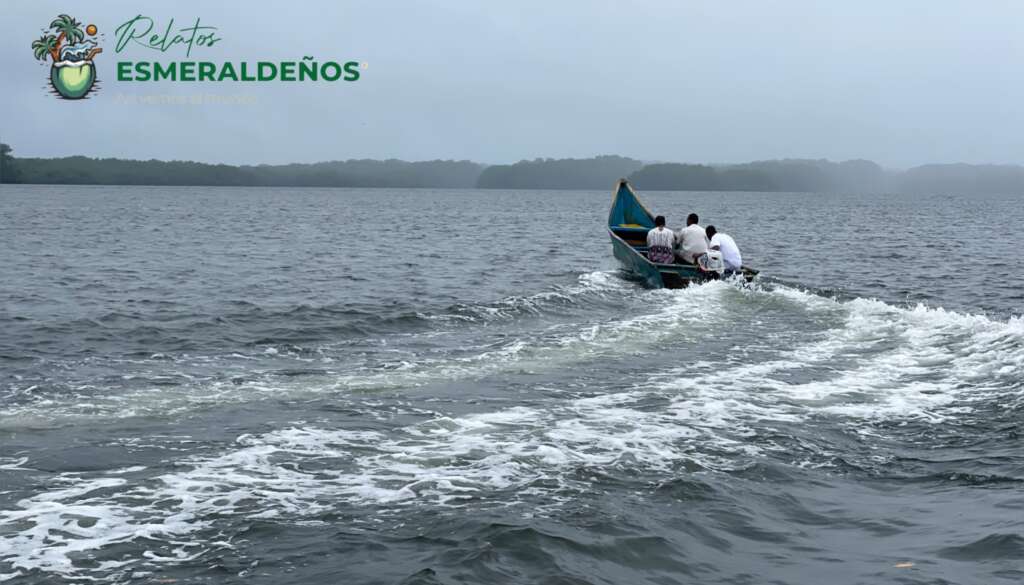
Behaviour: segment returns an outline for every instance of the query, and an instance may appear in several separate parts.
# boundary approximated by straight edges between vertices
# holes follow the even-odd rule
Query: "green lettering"
[[[322,65],[320,71],[321,77],[326,81],[336,81],[341,77],[342,73],[341,66],[335,62],[331,61]],[[331,74],[327,73],[330,68]]]
[[[226,77],[230,77],[232,81],[238,81],[238,78],[232,63],[230,62],[225,62],[222,67],[220,73],[218,77],[218,81],[224,81]]]
[[[277,67],[274,63],[268,62],[259,62],[257,66],[257,76],[259,81],[267,81],[274,80],[277,75]]]
[[[244,61],[241,64],[241,81],[256,81],[256,78],[251,75],[249,75],[247,67],[248,63]]]
[[[117,62],[117,81],[132,81],[131,74],[131,62]]]
[[[295,74],[296,62],[280,62],[280,81],[296,81]]]
[[[179,67],[180,81],[188,81],[189,82],[196,81],[195,76],[195,70],[196,62],[187,61],[185,62],[181,62]]]
[[[303,57],[303,59],[299,64],[299,80],[304,82],[307,78],[313,81],[317,81],[318,77],[317,63],[312,62],[312,57]]]
[[[135,70],[136,74],[135,79],[137,81],[148,81],[151,79],[150,62],[141,61],[135,63]]]
[[[216,71],[216,67],[214,63],[210,62],[200,62],[198,65],[198,81],[215,81],[214,74]]]
[[[166,68],[159,62],[153,62],[154,68],[153,81],[159,81],[163,78],[171,81],[175,81],[177,76],[177,62],[172,62],[167,64]]]
[[[345,63],[344,68],[345,74],[344,81],[356,81],[360,78],[359,63],[350,61]]]

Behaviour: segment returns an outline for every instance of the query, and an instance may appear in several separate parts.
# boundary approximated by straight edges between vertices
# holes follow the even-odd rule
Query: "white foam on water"
[[[251,380],[239,385],[228,379],[174,387],[158,386],[113,393],[89,385],[81,387],[79,396],[60,402],[43,400],[0,407],[0,427],[56,419],[123,418],[152,415],[173,416],[219,405],[287,396],[302,397],[320,394],[406,389],[441,381],[477,379],[510,371],[536,373],[555,370],[603,357],[612,357],[644,352],[663,343],[669,338],[696,337],[729,317],[719,309],[729,285],[719,283],[677,291],[644,291],[634,288],[604,271],[581,275],[579,285],[570,288],[570,296],[596,291],[627,291],[639,296],[640,312],[634,315],[600,317],[597,321],[547,326],[500,342],[465,348],[457,355],[443,355],[435,358],[414,356],[386,363],[357,364],[331,372],[311,385],[309,380]],[[530,304],[569,292],[546,292],[509,302]],[[282,352],[277,348],[266,348],[265,354],[274,357]]]
[[[439,321],[454,321],[483,322],[514,319],[524,313],[539,314],[553,306],[578,304],[581,297],[588,296],[607,298],[612,294],[619,296],[632,290],[629,283],[617,277],[615,271],[595,271],[579,275],[575,284],[558,286],[551,290],[524,296],[509,296],[490,304],[463,306],[463,312],[432,315],[431,314],[417,313],[420,318]]]
[[[413,362],[391,372],[406,388],[424,380],[499,373],[510,367],[567,366],[581,355],[615,357],[631,351],[646,351],[681,335],[705,336],[730,319],[731,304],[746,295],[763,301],[782,300],[831,325],[806,335],[786,337],[757,361],[712,354],[650,375],[618,391],[581,397],[568,395],[539,406],[520,406],[458,416],[440,413],[427,420],[382,432],[319,428],[304,424],[265,433],[240,436],[232,447],[215,456],[195,456],[177,460],[174,471],[140,480],[130,474],[141,469],[116,469],[103,477],[63,476],[60,485],[18,502],[15,509],[0,511],[0,559],[16,573],[37,570],[64,576],[96,576],[104,571],[71,560],[81,553],[144,537],[174,544],[138,563],[174,562],[203,553],[195,534],[212,528],[212,517],[234,516],[305,521],[341,505],[381,505],[394,510],[406,505],[458,506],[490,500],[505,505],[538,493],[554,505],[586,488],[586,469],[669,477],[690,462],[712,471],[742,468],[775,448],[770,444],[743,442],[745,437],[781,424],[808,423],[825,418],[856,426],[875,420],[941,421],[970,410],[978,400],[1021,396],[1024,361],[1024,324],[1019,317],[1003,321],[920,306],[906,309],[863,298],[844,302],[781,287],[765,290],[715,283],[682,291],[641,292],[652,311],[554,331],[538,340],[521,338],[453,364]],[[353,388],[342,381],[331,390]]]
[[[650,309],[637,315],[607,318],[597,322],[557,325],[508,341],[497,347],[480,347],[465,357],[444,357],[406,362],[401,369],[392,369],[383,372],[372,369],[337,375],[333,391],[410,388],[438,381],[479,378],[507,371],[541,372],[563,368],[573,364],[604,357],[613,357],[644,352],[657,347],[670,339],[695,338],[729,318],[720,309],[728,285],[717,283],[678,291],[642,291],[640,302]]]
[[[889,419],[941,422],[970,411],[972,402],[1010,395],[1021,396],[1024,377],[1024,327],[1019,317],[999,322],[980,315],[967,315],[921,305],[907,309],[864,298],[842,302],[779,286],[768,293],[808,305],[813,311],[843,312],[842,323],[822,333],[817,340],[779,351],[777,359],[751,364],[705,363],[673,370],[651,377],[655,386],[679,393],[672,406],[678,411],[716,425],[731,424],[738,429],[776,420],[793,422],[819,416],[837,416],[854,424],[863,421]],[[811,381],[794,382],[792,374],[808,368],[818,368]],[[821,370],[833,369],[832,374],[823,380]]]
[[[10,471],[19,470],[31,470],[23,466],[28,462],[28,457],[13,458],[9,457],[0,457],[0,470]]]
[[[681,423],[673,415],[644,411],[637,403],[645,393],[631,392],[620,395],[575,399],[543,409],[522,406],[460,416],[438,416],[423,422],[383,432],[297,427],[239,437],[232,448],[214,457],[190,457],[176,462],[177,470],[154,477],[129,480],[121,468],[102,478],[62,477],[67,486],[43,492],[18,502],[16,510],[0,510],[0,560],[20,571],[40,571],[71,577],[105,574],[103,568],[73,562],[75,555],[138,538],[187,543],[174,555],[149,555],[137,563],[143,568],[159,562],[176,562],[187,552],[195,556],[201,548],[196,533],[213,528],[212,516],[302,520],[342,505],[386,505],[390,511],[405,505],[457,506],[489,496],[492,505],[508,506],[524,495],[544,490],[547,503],[556,504],[586,486],[574,486],[573,471],[589,468],[667,470],[683,461],[702,459],[705,466],[728,465],[728,458],[702,456],[698,445],[714,440],[720,449],[735,448],[735,441],[716,441],[715,437]],[[531,486],[538,479],[556,482],[557,488]]]
[[[71,557],[83,552],[95,550],[104,546],[136,538],[140,527],[132,522],[131,515],[110,505],[103,496],[93,496],[93,492],[124,486],[124,480],[107,478],[85,480],[63,476],[56,479],[54,483],[67,483],[67,487],[50,490],[17,502],[18,509],[0,511],[0,527],[4,528],[5,535],[0,538],[0,562],[7,562],[16,572],[35,569],[50,573],[67,574],[76,572]]]
[[[678,291],[641,291],[607,272],[584,273],[570,292],[577,295],[595,291],[614,292],[635,314],[544,327],[495,344],[462,349],[460,355],[420,356],[404,351],[393,363],[355,363],[314,379],[256,379],[237,384],[227,379],[177,387],[151,387],[116,394],[91,389],[76,400],[57,402],[47,400],[11,405],[0,410],[0,424],[22,424],[35,419],[128,417],[159,413],[173,416],[230,403],[288,396],[299,398],[321,394],[407,389],[438,382],[477,379],[509,372],[544,373],[599,359],[615,359],[656,350],[666,343],[689,339],[696,344],[726,327],[736,330],[729,311],[738,303],[782,301],[820,323],[836,322],[818,341],[793,345],[798,338],[784,333],[778,335],[778,359],[744,364],[746,347],[735,354],[741,363],[721,363],[715,355],[704,371],[692,367],[699,359],[660,378],[680,378],[680,390],[697,383],[726,384],[739,391],[772,389],[794,400],[832,402],[831,411],[870,416],[887,412],[879,405],[886,402],[891,415],[916,409],[921,417],[936,419],[934,409],[953,403],[950,384],[984,385],[990,379],[1010,380],[1020,375],[1024,352],[1020,345],[1021,318],[1002,321],[920,306],[908,310],[865,298],[844,302],[785,286],[759,287],[717,282]],[[857,358],[862,367],[845,370],[830,383],[792,384],[772,377],[838,357],[846,359],[851,351],[866,355]],[[924,379],[915,382],[910,378],[941,366],[951,368],[950,383]],[[836,401],[837,397],[868,393],[878,404]],[[509,302],[530,304],[564,292],[550,291]],[[948,345],[945,340],[959,335],[961,346]],[[786,416],[785,408],[779,408],[774,416]],[[896,346],[880,352],[877,348],[887,344]]]

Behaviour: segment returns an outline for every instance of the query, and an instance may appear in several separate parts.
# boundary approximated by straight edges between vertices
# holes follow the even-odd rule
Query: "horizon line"
[[[1024,163],[1007,163],[989,162],[973,163],[960,161],[952,162],[928,162],[905,167],[890,167],[867,158],[832,159],[825,157],[790,157],[753,159],[741,162],[701,162],[635,158],[630,156],[617,154],[600,154],[584,157],[545,157],[523,158],[513,162],[488,163],[465,158],[438,158],[413,160],[395,157],[379,158],[368,157],[327,159],[308,162],[250,163],[211,162],[192,159],[124,158],[117,156],[91,156],[84,154],[74,154],[55,156],[17,156],[12,145],[5,143],[12,149],[8,155],[13,160],[23,159],[53,160],[79,157],[95,160],[111,160],[132,162],[188,163],[212,166],[247,167],[278,167],[296,165],[311,165],[365,161],[379,162],[394,161],[412,163],[446,162],[455,163],[471,163],[482,167],[509,166],[525,162],[580,160],[591,160],[603,157],[618,157],[636,161],[644,165],[665,164],[693,165],[713,167],[738,166],[766,162],[784,162],[788,161],[819,162],[838,164],[850,162],[869,162],[888,172],[903,172],[916,168],[931,166],[1010,167],[1024,167]]]

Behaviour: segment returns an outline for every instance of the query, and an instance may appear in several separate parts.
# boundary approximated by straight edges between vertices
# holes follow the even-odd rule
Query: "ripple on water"
[[[548,250],[501,250],[502,269],[486,275],[460,258],[451,233],[438,233],[438,249],[404,266],[402,286],[380,286],[378,255],[317,227],[338,202],[317,194],[313,206],[279,205],[290,220],[262,231],[266,206],[255,205],[250,218],[215,198],[208,205],[220,214],[209,230],[229,221],[311,253],[296,260],[227,233],[213,250],[203,248],[202,229],[159,269],[173,276],[174,289],[145,269],[106,272],[107,282],[90,284],[69,260],[61,290],[84,302],[61,306],[41,279],[14,265],[36,254],[16,236],[0,262],[6,274],[25,274],[18,297],[6,297],[21,314],[1,321],[25,346],[0,338],[0,357],[13,375],[0,380],[0,428],[10,440],[0,458],[0,577],[19,584],[60,578],[125,582],[159,576],[273,579],[284,566],[312,582],[340,571],[388,582],[613,581],[824,582],[840,573],[863,582],[891,580],[895,555],[913,559],[921,581],[993,582],[1010,578],[1022,550],[1013,520],[1018,500],[1024,326],[1005,300],[1016,298],[1012,279],[983,288],[972,277],[935,289],[936,278],[906,273],[905,258],[877,258],[863,274],[848,250],[828,247],[845,232],[820,240],[814,267],[764,253],[775,232],[741,231],[745,254],[783,279],[745,287],[719,283],[678,291],[643,291],[608,269],[606,240],[591,248],[593,201],[568,193],[564,230],[579,229],[586,249],[561,251],[575,269],[538,272]],[[447,205],[443,222],[425,208],[406,225],[449,226],[489,211]],[[61,464],[59,458],[114,453],[95,444],[146,456]],[[104,261],[103,245],[64,248],[86,264]],[[517,241],[496,215],[493,236]],[[526,206],[551,211],[554,199],[533,200]],[[152,429],[181,440],[163,445]],[[816,201],[792,201],[795,215]],[[145,241],[125,254],[145,253]],[[89,229],[85,220],[64,231]],[[348,200],[344,212],[362,213]]]

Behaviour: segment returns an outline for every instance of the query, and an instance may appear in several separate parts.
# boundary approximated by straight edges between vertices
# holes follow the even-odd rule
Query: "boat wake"
[[[240,364],[237,382],[233,372],[130,392],[57,397],[3,406],[0,416],[8,429],[32,420],[74,424],[83,417],[186,416],[227,405],[323,401],[354,419],[296,420],[261,433],[246,433],[216,451],[189,452],[187,440],[152,438],[169,456],[158,465],[54,474],[38,471],[31,455],[0,459],[1,471],[50,486],[10,502],[0,513],[0,580],[30,573],[77,578],[129,576],[165,563],[180,563],[239,546],[224,527],[235,522],[314,522],[334,514],[360,522],[358,510],[372,510],[377,522],[411,504],[436,510],[521,506],[523,514],[557,514],[562,506],[594,491],[596,478],[653,494],[683,477],[743,476],[754,469],[827,470],[833,474],[922,482],[1024,481],[1020,469],[999,458],[980,462],[933,456],[976,445],[979,428],[1017,428],[1024,403],[1024,322],[1018,316],[1004,321],[922,306],[900,307],[869,299],[837,300],[783,285],[739,285],[717,282],[678,291],[639,289],[607,272],[595,272],[562,289],[426,316],[439,324],[429,331],[385,336],[353,357],[345,343],[292,354],[288,350],[213,359],[204,367]],[[197,358],[178,356],[146,362],[157,374]],[[126,542],[145,545],[147,555],[126,558],[116,552]],[[281,361],[304,365],[305,374],[282,375]],[[466,380],[475,382],[472,396],[462,392]],[[273,364],[260,373],[261,359]]]
[[[117,377],[53,380],[23,380],[10,386],[0,413],[0,426],[38,421],[37,416],[83,418],[179,415],[221,404],[272,398],[399,390],[510,373],[539,374],[611,359],[636,358],[645,368],[652,353],[665,352],[665,360],[651,360],[659,378],[691,380],[696,373],[749,381],[768,368],[814,376],[813,366],[827,361],[833,371],[843,366],[844,375],[823,386],[814,379],[805,384],[783,383],[789,392],[821,397],[855,389],[899,387],[916,396],[948,396],[948,385],[1014,377],[1021,370],[1020,317],[1003,321],[918,305],[906,309],[867,299],[837,300],[780,284],[758,285],[712,283],[679,291],[639,289],[610,271],[582,274],[576,284],[532,295],[509,297],[494,303],[457,306],[452,310],[418,317],[436,324],[424,330],[306,345],[268,344],[226,354],[160,353],[142,357],[95,358],[55,365],[57,370],[117,368]],[[723,356],[719,353],[727,343],[741,343],[743,352]],[[762,353],[776,359],[748,363]],[[659,363],[680,363],[678,368],[660,368]],[[746,362],[735,374],[732,361]]]

